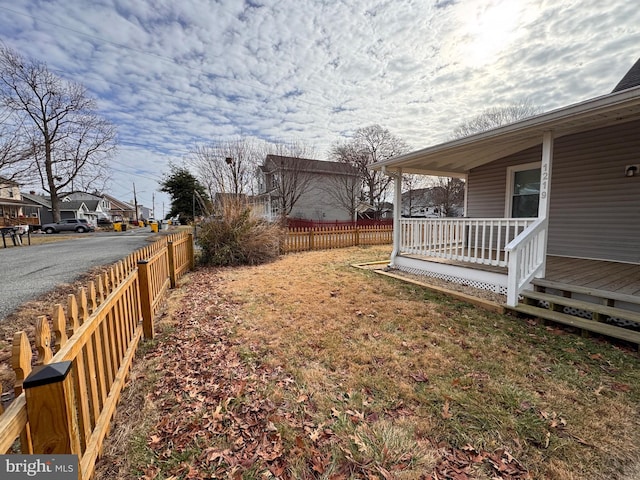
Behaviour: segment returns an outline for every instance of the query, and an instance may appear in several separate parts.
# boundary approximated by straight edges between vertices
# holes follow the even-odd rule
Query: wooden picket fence
[[[66,311],[61,304],[52,308],[51,323],[45,315],[37,319],[35,330],[35,368],[32,368],[32,351],[26,332],[17,332],[13,337],[12,363],[16,374],[15,399],[0,416],[0,453],[78,454],[79,460],[78,479],[90,479],[95,469],[95,463],[100,453],[141,337],[153,338],[153,318],[170,286],[175,286],[179,277],[194,267],[193,236],[184,232],[170,235],[133,253],[90,282],[75,294],[68,296]]]
[[[284,243],[284,253],[340,248],[363,245],[379,245],[392,243],[393,225],[368,225],[366,226],[342,226],[289,228],[287,236]]]

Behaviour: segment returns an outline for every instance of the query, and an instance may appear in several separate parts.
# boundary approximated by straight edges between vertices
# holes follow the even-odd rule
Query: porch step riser
[[[617,326],[582,318],[556,311],[525,304],[520,304],[512,309],[519,313],[570,326],[583,330],[627,341],[636,344],[640,351],[640,332]]]
[[[521,293],[526,304],[537,306],[546,308],[568,314],[597,321],[607,321],[619,323],[622,326],[630,325],[636,327],[640,327],[640,312],[633,311],[612,306],[610,306],[613,302],[607,299],[602,298],[598,299],[594,297],[595,302],[588,301],[566,296],[556,295],[544,292],[536,291],[525,291]]]
[[[552,304],[550,304],[546,301],[534,301],[526,304],[535,306],[541,309],[558,311],[565,314],[581,318],[592,321],[597,321],[624,328],[640,331],[640,323],[638,322],[615,316],[605,316],[598,319],[596,314],[590,310],[578,309],[573,307],[563,306],[559,309],[554,309]]]

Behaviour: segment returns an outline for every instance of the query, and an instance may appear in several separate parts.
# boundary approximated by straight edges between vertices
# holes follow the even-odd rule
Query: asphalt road
[[[148,244],[151,233],[133,230],[126,232],[111,232],[83,234],[85,237],[39,245],[17,248],[3,248],[0,241],[0,321],[24,303],[34,299],[63,283],[71,283],[94,267],[111,264],[123,258],[136,249]]]

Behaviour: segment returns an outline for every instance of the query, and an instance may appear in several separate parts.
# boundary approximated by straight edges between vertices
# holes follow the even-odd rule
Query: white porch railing
[[[508,266],[508,255],[504,252],[507,246],[538,219],[531,218],[458,218],[417,219],[402,218],[401,222],[400,243],[399,254],[412,254],[480,264],[504,267]]]
[[[525,231],[506,246],[505,251],[508,256],[507,305],[512,307],[517,305],[519,294],[532,279],[537,276],[543,276],[546,263],[546,240],[548,225],[547,219],[540,218],[527,227]]]

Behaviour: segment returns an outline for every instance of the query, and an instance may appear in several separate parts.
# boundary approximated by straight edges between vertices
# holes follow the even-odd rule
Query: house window
[[[513,218],[534,218],[538,217],[538,212],[540,192],[540,178],[541,172],[540,161],[528,164],[515,166],[507,168],[507,187],[506,216]]]

